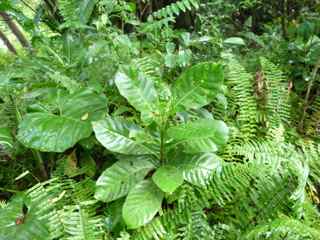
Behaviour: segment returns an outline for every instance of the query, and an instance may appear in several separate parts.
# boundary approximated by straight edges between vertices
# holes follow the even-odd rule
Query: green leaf
[[[176,81],[172,89],[173,94],[175,103],[174,104],[175,109],[179,111],[182,107],[183,110],[193,109],[197,109],[202,107],[208,104],[215,99],[216,95],[223,93],[223,84],[224,78],[222,66],[220,64],[210,63],[200,63],[186,70]]]
[[[162,201],[164,196],[163,192],[150,180],[144,180],[136,185],[130,192],[126,199],[124,204],[122,213],[124,220],[129,228],[133,229],[144,225],[151,221],[152,219],[161,208]]]
[[[173,166],[164,166],[159,168],[154,174],[152,178],[154,182],[163,192],[170,193],[170,194],[174,192],[180,185],[182,185],[184,180],[183,177],[182,171],[177,168]]]
[[[107,109],[107,101],[105,96],[97,94],[91,90],[87,89],[82,89],[72,94],[66,94],[63,92],[57,91],[53,98],[49,101],[59,109],[60,116],[45,112],[39,113],[27,114],[19,126],[18,139],[27,147],[33,148],[42,151],[62,152],[76,144],[80,140],[90,136],[92,129],[90,121],[98,120],[105,116]]]
[[[208,181],[211,177],[214,172],[219,172],[222,167],[222,160],[216,155],[212,153],[204,153],[206,154],[188,155],[182,155],[181,158],[176,160],[175,165],[183,171],[183,176],[185,180],[195,185],[200,186],[204,186]]]
[[[236,37],[230,37],[232,38],[225,39],[224,42],[225,44],[236,45],[240,46],[244,46],[246,45],[244,40],[242,38]]]
[[[101,201],[108,202],[112,201],[127,195],[132,188],[134,186],[138,183],[141,182],[151,169],[152,170],[155,166],[150,162],[150,157],[145,155],[146,156],[132,156],[124,158],[118,161],[109,168],[105,170],[102,174],[98,179],[96,183],[96,187],[95,198]]]
[[[96,137],[101,144],[105,147],[111,151],[124,154],[142,155],[145,154],[152,154],[153,152],[145,143],[134,139],[134,135],[144,134],[143,130],[137,126],[133,124],[118,118],[107,118],[107,119],[95,122],[93,122],[93,127]]]
[[[0,145],[4,145],[4,146],[12,148],[13,146],[13,138],[11,132],[9,128],[4,128],[0,129]]]
[[[73,146],[80,140],[89,137],[92,131],[90,123],[61,116],[54,115],[49,113],[33,113],[31,114],[27,114],[19,125],[19,129],[17,137],[20,142],[27,147],[39,150],[45,152],[63,152],[69,148]]]
[[[75,92],[77,93],[66,96],[66,101],[62,105],[60,110],[62,115],[75,119],[85,121],[96,121],[102,119],[105,115],[107,111],[107,98],[103,95],[99,95],[92,91],[93,90],[86,89]]]
[[[178,144],[183,144],[185,151],[189,153],[210,152],[214,152],[218,150],[218,147],[226,143],[228,139],[229,130],[227,126],[223,121],[210,119],[201,119],[195,121],[186,123],[175,126],[168,129],[168,136],[176,140],[177,140]]]
[[[137,110],[141,112],[141,116],[144,121],[148,122],[154,119],[155,114],[158,110],[158,103],[157,105],[158,95],[154,85],[154,82],[145,75],[144,76],[143,72],[133,67],[129,67],[127,68],[123,67],[123,70],[118,72],[115,77],[115,82],[119,91],[122,96],[126,98],[131,105]]]
[[[95,3],[96,5],[97,0],[83,0],[85,1],[81,1],[80,8],[80,19],[82,24],[87,24],[91,16],[94,9]]]

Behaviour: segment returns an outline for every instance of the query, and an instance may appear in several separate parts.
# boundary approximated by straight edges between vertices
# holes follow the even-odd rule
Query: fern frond
[[[176,239],[191,240],[208,240],[215,239],[214,237],[215,235],[213,230],[209,225],[207,217],[202,210],[197,210],[199,211],[193,211],[189,220],[186,226],[179,228],[178,231],[181,232],[180,236]]]
[[[281,70],[274,64],[265,58],[261,58],[262,71],[266,82],[267,90],[266,103],[267,117],[269,125],[268,127],[272,130],[272,129],[277,128],[282,124],[288,125],[290,123],[291,115],[290,96],[290,92],[288,89],[288,84],[286,78]],[[271,133],[271,137],[273,137],[272,132]]]
[[[245,232],[253,226],[266,223],[271,219],[277,219],[280,213],[285,214],[291,212],[294,206],[295,200],[291,198],[298,186],[298,181],[296,176],[289,171],[285,171],[280,174],[275,171],[270,171],[269,167],[262,164],[227,164],[223,169],[221,174],[215,174],[206,188],[200,188],[188,185],[184,185],[180,191],[178,200],[172,209],[167,210],[148,225],[138,231],[135,239],[143,240],[150,239],[199,239],[230,239],[224,238],[216,231],[222,231],[224,235],[236,236],[240,232]],[[223,225],[228,229],[219,229]],[[212,227],[212,222],[217,224]]]
[[[257,126],[257,106],[253,90],[253,84],[252,80],[253,78],[235,58],[231,55],[232,56],[228,56],[228,69],[227,84],[231,91],[233,100],[231,100],[235,105],[233,106],[235,113],[236,120],[240,129],[241,133],[239,137],[245,139],[249,139],[255,135]]]
[[[15,128],[17,125],[16,115],[17,111],[16,106],[13,102],[12,100],[7,99],[6,101],[0,104],[0,128]]]
[[[285,235],[285,239],[313,239],[315,240],[320,238],[320,232],[319,230],[307,225],[300,221],[287,217],[283,217],[275,220],[267,224],[263,224],[262,226],[257,226],[247,234],[246,233],[245,239],[263,240],[264,239],[282,239]]]
[[[66,206],[61,210],[62,220],[65,229],[66,235],[64,235],[63,239],[68,240],[80,240],[84,239],[89,240],[98,240],[102,239],[103,235],[103,222],[101,217],[96,217],[96,212],[95,201],[87,201],[81,203],[77,205],[70,205]]]
[[[80,27],[88,23],[89,20],[93,10],[97,1],[98,0],[59,0],[59,8],[62,15],[64,19],[64,27]]]
[[[193,9],[198,9],[200,6],[200,4],[198,0],[179,0],[178,2],[172,3],[161,9],[153,13],[152,16],[157,19],[169,18],[180,15],[182,11],[183,12],[190,11]]]
[[[50,180],[36,185],[25,192],[24,196],[11,200],[2,210],[0,207],[0,214],[6,217],[0,218],[0,224],[2,227],[0,230],[0,238],[9,239],[13,239],[13,236],[20,240],[31,239],[37,240],[56,239],[76,240],[89,239],[99,240],[103,238],[102,218],[95,213],[98,206],[93,198],[93,194],[94,184],[92,180],[86,180],[75,183],[75,181],[70,179],[64,179],[54,178]],[[16,221],[21,218],[21,223],[17,226]],[[24,205],[27,209],[27,213],[23,213]]]
[[[306,120],[306,131],[307,135],[314,137],[318,137],[318,136],[320,132],[320,97],[317,97],[313,103],[311,107],[312,113],[311,113],[309,118],[307,119]]]

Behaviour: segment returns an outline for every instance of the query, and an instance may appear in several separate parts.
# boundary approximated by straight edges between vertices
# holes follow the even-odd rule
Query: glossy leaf
[[[18,139],[27,147],[33,148],[42,151],[51,152],[62,152],[75,145],[78,141],[90,136],[92,129],[90,121],[102,119],[107,111],[107,101],[105,96],[97,94],[91,90],[87,89],[81,89],[72,94],[65,94],[65,92],[56,91],[53,98],[49,101],[51,103],[59,108],[59,115],[55,115],[47,112],[26,114],[19,126]]]
[[[157,105],[158,95],[154,86],[154,82],[150,79],[142,72],[137,69],[133,67],[128,68],[123,68],[124,70],[118,72],[115,77],[115,82],[118,88],[121,95],[126,98],[131,105],[137,110],[141,112],[141,116],[143,120],[148,121],[152,120],[156,111],[157,113]]]
[[[105,170],[102,174],[98,179],[96,183],[96,187],[95,198],[101,201],[108,202],[112,201],[127,195],[132,188],[134,186],[138,183],[143,180],[150,170],[151,170],[155,167],[151,162],[149,156],[131,156],[122,159],[118,161],[109,168]]]
[[[179,186],[183,184],[184,178],[183,180],[183,175],[181,170],[173,166],[164,166],[157,169],[152,178],[155,184],[163,191],[167,193],[173,193]]]
[[[186,70],[176,81],[172,89],[173,94],[175,103],[174,106],[176,110],[185,109],[189,109],[193,108],[196,109],[204,106],[211,102],[219,93],[223,93],[223,82],[224,78],[222,66],[220,64],[210,63],[200,63]]]
[[[91,90],[85,89],[86,90],[81,90],[73,94],[66,96],[66,100],[61,106],[60,110],[62,115],[79,120],[86,121],[96,121],[102,119],[105,115],[107,111],[107,98],[103,95],[99,95]]]
[[[137,228],[146,224],[152,220],[152,219],[161,208],[162,201],[164,196],[163,192],[150,180],[144,180],[139,183],[132,189],[127,197],[123,207],[123,217],[128,227],[132,229]]]
[[[183,172],[184,181],[185,180],[195,185],[202,186],[206,184],[211,177],[214,172],[219,172],[222,167],[222,160],[216,155],[212,153],[204,153],[206,154],[189,155],[185,155],[176,161],[175,162],[176,166],[180,168]]]
[[[153,154],[152,150],[143,142],[134,139],[134,135],[139,134],[143,134],[143,130],[137,126],[133,124],[123,120],[119,118],[107,118],[107,119],[95,122],[93,122],[93,127],[96,137],[101,144],[105,147],[111,151],[124,154],[142,155],[143,154]]]
[[[218,147],[226,143],[228,139],[229,130],[227,126],[223,121],[210,119],[201,119],[195,121],[182,124],[172,127],[168,129],[168,136],[176,140],[178,143],[183,145],[185,149],[185,152],[193,153],[206,152],[214,152],[218,150]]]
[[[27,147],[35,149],[46,152],[63,152],[69,148],[73,146],[80,140],[89,137],[92,131],[90,124],[86,122],[65,117],[55,115],[48,113],[32,113],[25,116],[19,126],[18,136],[17,137],[19,141]]]

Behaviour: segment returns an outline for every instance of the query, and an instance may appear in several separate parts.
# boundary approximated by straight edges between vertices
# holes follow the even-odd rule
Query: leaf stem
[[[10,189],[8,189],[0,187],[0,191],[13,193],[17,193],[21,191]]]
[[[165,113],[162,119],[161,118],[160,135],[160,164],[163,165],[166,163],[165,154],[165,145],[166,131],[168,123],[168,118],[166,114]]]
[[[32,150],[33,156],[34,154],[34,159],[36,160],[38,167],[40,171],[41,177],[46,180],[48,179],[48,174],[45,167],[44,162],[43,160],[40,152],[36,150]]]
[[[160,164],[162,164],[163,166],[164,162],[164,140],[165,138],[163,129],[161,129],[160,134]]]

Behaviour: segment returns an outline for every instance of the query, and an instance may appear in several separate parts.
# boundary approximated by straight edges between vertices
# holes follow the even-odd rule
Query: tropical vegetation
[[[0,102],[0,239],[7,240],[149,240],[207,240],[315,240],[320,239],[320,0],[314,0],[91,0],[1,0],[0,6]]]

